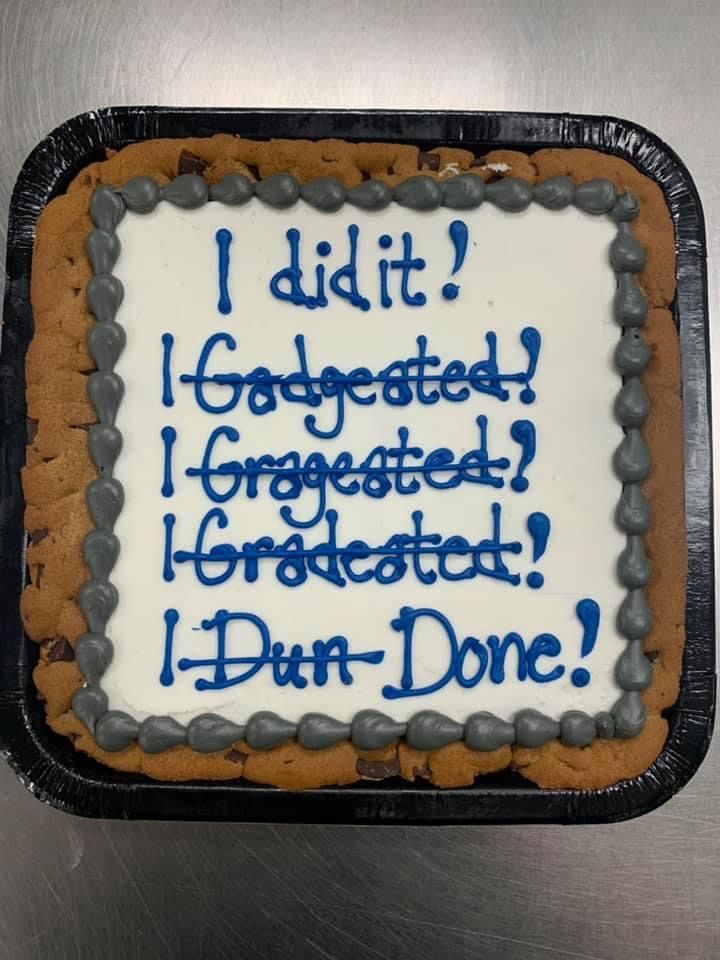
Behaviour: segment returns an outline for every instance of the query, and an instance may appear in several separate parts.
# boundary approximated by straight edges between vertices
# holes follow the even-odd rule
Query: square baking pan
[[[560,114],[234,110],[117,107],[85,113],[63,124],[37,145],[20,171],[10,203],[2,349],[0,353],[0,749],[23,783],[41,800],[78,815],[112,818],[361,823],[612,822],[638,815],[661,805],[689,780],[705,756],[712,732],[715,694],[713,525],[706,250],[702,208],[690,174],[674,152],[647,129],[621,119]],[[32,248],[38,216],[49,200],[62,192],[81,168],[105,157],[105,150],[152,138],[206,136],[222,132],[258,139],[277,137],[413,143],[426,150],[437,145],[460,146],[479,154],[502,147],[531,151],[544,147],[587,147],[624,158],[661,187],[674,222],[677,253],[677,290],[673,310],[681,341],[684,410],[686,511],[689,563],[686,618],[687,635],[679,699],[666,713],[671,732],[662,753],[645,774],[599,791],[542,790],[510,770],[480,778],[472,787],[446,790],[407,784],[399,779],[293,793],[245,782],[161,783],[101,766],[48,728],[31,678],[38,647],[24,636],[19,610],[20,593],[27,578],[20,473],[25,457],[26,429],[24,358],[33,330],[30,290]]]

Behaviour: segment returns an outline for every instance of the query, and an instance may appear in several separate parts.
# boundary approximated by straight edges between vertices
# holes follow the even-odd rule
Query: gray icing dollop
[[[143,721],[139,728],[137,736],[140,747],[147,753],[158,753],[186,742],[186,728],[170,716],[153,716]]]
[[[88,336],[88,348],[99,369],[88,378],[88,394],[100,421],[87,432],[90,453],[100,475],[86,489],[86,503],[95,527],[83,541],[83,555],[93,577],[81,587],[78,599],[89,626],[76,645],[76,659],[87,683],[73,697],[73,710],[105,750],[120,751],[137,738],[145,751],[158,752],[184,742],[202,753],[223,750],[242,738],[255,750],[269,750],[296,737],[305,748],[318,749],[349,739],[361,750],[383,749],[405,734],[409,746],[428,751],[462,740],[472,749],[490,751],[511,743],[532,747],[559,736],[567,744],[582,747],[597,737],[632,737],[642,730],[646,712],[639,692],[649,684],[653,670],[641,649],[653,620],[643,591],[651,572],[641,537],[650,524],[650,507],[640,485],[650,470],[649,452],[639,431],[649,412],[649,401],[639,378],[650,360],[650,351],[638,329],[645,321],[649,304],[635,277],[645,264],[645,255],[630,226],[640,209],[636,198],[627,192],[619,195],[611,181],[597,180],[576,186],[569,177],[556,177],[534,187],[519,178],[509,177],[487,184],[476,174],[463,174],[443,182],[419,174],[391,189],[384,181],[368,179],[347,190],[331,176],[302,186],[291,174],[277,174],[258,183],[233,172],[211,187],[197,174],[183,174],[162,188],[150,177],[135,177],[119,189],[100,184],[91,198],[90,213],[95,228],[85,242],[94,273],[86,288],[86,299],[96,321]],[[123,285],[111,272],[121,251],[116,229],[126,210],[148,214],[163,200],[189,210],[210,200],[237,207],[253,197],[271,206],[285,209],[301,199],[320,211],[335,211],[345,202],[362,209],[377,210],[394,201],[415,210],[472,209],[487,201],[505,211],[520,212],[534,200],[551,211],[573,204],[589,214],[607,213],[619,226],[608,256],[618,277],[613,316],[624,329],[614,355],[617,372],[628,379],[619,392],[614,411],[626,433],[614,456],[614,468],[623,485],[615,519],[629,539],[618,561],[618,578],[629,591],[617,615],[618,629],[629,641],[615,668],[622,695],[612,709],[593,716],[571,710],[558,722],[534,710],[522,710],[509,722],[483,711],[472,714],[463,724],[432,710],[419,711],[405,724],[374,710],[360,710],[349,724],[321,714],[306,714],[297,724],[268,711],[256,712],[243,727],[213,714],[200,715],[186,727],[169,717],[150,717],[140,724],[123,711],[108,711],[108,699],[98,682],[112,660],[112,644],[104,631],[119,598],[109,578],[121,546],[112,531],[124,501],[123,487],[111,475],[123,441],[114,424],[125,386],[113,369],[125,345],[125,331],[115,318],[123,298]]]
[[[641,733],[646,719],[646,709],[639,691],[625,691],[615,705],[612,711],[615,721],[615,736],[624,739],[633,738]]]
[[[609,215],[616,223],[625,222],[630,222],[636,219],[639,213],[640,207],[638,198],[632,192],[627,191],[619,196],[614,206]]]
[[[97,683],[105,672],[112,660],[113,654],[113,649],[111,641],[101,633],[91,633],[83,633],[78,639],[75,649],[76,661],[79,668],[89,683]]]
[[[651,568],[641,536],[635,535],[628,535],[626,546],[618,559],[618,576],[622,584],[629,588],[634,589],[646,586],[649,581],[651,573]]]
[[[105,185],[99,185],[93,193],[90,205],[90,213],[92,221],[99,229],[107,231],[114,231],[123,218],[126,208],[123,198],[113,187]]]
[[[87,302],[90,309],[95,317],[97,324],[103,324],[114,320],[118,309],[122,302],[124,293],[121,281],[115,276],[108,274],[97,274],[88,281],[85,292]]]
[[[314,208],[326,212],[334,212],[340,209],[344,204],[346,195],[344,186],[335,177],[322,177],[301,187],[301,193],[302,199]]]
[[[629,223],[621,221],[618,225],[618,232],[610,247],[610,262],[616,273],[638,273],[645,267],[646,257],[644,249],[635,237]]]
[[[148,213],[155,209],[161,198],[161,189],[153,178],[145,176],[138,176],[127,182],[120,190],[120,194],[127,208],[133,212],[141,214]]]
[[[225,749],[244,737],[245,728],[214,714],[204,714],[195,718],[188,724],[187,733],[187,743],[193,749],[203,753],[209,753]]]
[[[193,209],[202,206],[207,202],[209,190],[207,182],[203,177],[196,174],[187,173],[177,176],[161,189],[161,197],[176,206],[185,209]]]
[[[116,588],[109,580],[99,579],[95,579],[84,582],[78,593],[78,603],[85,617],[91,632],[102,632],[108,620],[118,603],[118,594]]]
[[[407,724],[399,723],[381,712],[374,710],[363,710],[354,715],[352,723],[351,740],[358,749],[365,750],[373,750],[382,749],[400,737],[405,735]]]
[[[245,730],[245,740],[251,748],[259,750],[271,749],[284,743],[294,737],[297,731],[297,724],[287,721],[271,711],[261,711],[252,715],[247,722]]]
[[[292,175],[279,173],[264,180],[257,181],[254,185],[255,194],[261,200],[271,206],[282,209],[293,205],[298,199],[300,195],[300,187],[298,181]]]
[[[615,399],[614,410],[616,418],[623,427],[634,427],[638,428],[642,426],[650,412],[650,400],[639,378],[631,376],[625,383]]]
[[[566,746],[583,747],[588,745],[594,740],[596,733],[595,719],[580,711],[568,711],[560,719],[560,739]]]
[[[640,431],[635,428],[627,429],[626,435],[615,452],[613,460],[615,472],[620,479],[629,483],[638,483],[643,481],[647,478],[650,468],[650,456],[649,451]]]
[[[526,209],[534,198],[532,188],[527,181],[516,177],[505,177],[505,178],[486,184],[485,195],[487,200],[505,212],[519,212]]]
[[[120,254],[120,244],[116,233],[97,228],[87,236],[85,247],[92,266],[96,274],[109,274],[115,265]]]
[[[114,478],[100,477],[89,484],[86,490],[86,502],[91,516],[96,527],[100,529],[112,531],[124,503],[124,493],[121,483]]]
[[[393,191],[393,199],[402,206],[417,210],[426,211],[436,209],[441,205],[443,197],[442,186],[437,180],[425,175],[417,175],[400,183]]]
[[[644,534],[648,530],[651,519],[651,509],[648,501],[640,486],[636,485],[628,485],[624,489],[616,511],[616,522],[623,531],[629,534]]]
[[[652,615],[644,591],[638,587],[630,590],[621,604],[617,617],[618,630],[629,640],[642,639],[648,635],[652,626]]]
[[[533,709],[525,709],[515,714],[514,722],[516,734],[516,741],[519,746],[526,747],[536,747],[558,737],[560,733],[560,723]]]
[[[443,203],[446,207],[454,209],[472,209],[478,207],[485,198],[485,183],[482,178],[474,174],[464,174],[452,178],[443,184]]]
[[[614,208],[618,195],[617,187],[611,180],[596,178],[578,185],[576,189],[574,202],[578,208],[590,214],[599,215],[608,213]]]
[[[414,715],[408,722],[406,736],[407,742],[410,747],[420,750],[436,750],[450,743],[462,740],[464,732],[464,726],[437,712],[430,710],[424,710]]]
[[[96,529],[89,532],[83,540],[83,557],[94,579],[108,579],[119,555],[120,545],[118,538],[111,532]]]
[[[619,686],[624,690],[629,691],[646,689],[650,684],[653,672],[652,666],[645,655],[643,649],[642,640],[637,639],[629,642],[626,649],[620,657],[616,665],[616,678]]]
[[[209,199],[231,206],[239,206],[248,202],[253,197],[253,182],[247,177],[238,173],[230,173],[223,177],[220,181],[209,188]]]
[[[97,719],[108,712],[108,698],[104,691],[98,686],[94,685],[88,681],[85,686],[77,690],[72,699],[72,708],[74,713],[89,730],[93,733]]]
[[[347,192],[346,198],[349,203],[361,209],[372,210],[381,209],[389,205],[392,200],[392,190],[384,181],[370,179],[350,188]]]
[[[638,283],[635,276],[631,273],[619,273],[617,280],[617,287],[613,304],[613,311],[616,322],[625,327],[643,326],[647,317],[648,303],[647,298]]]
[[[640,375],[648,365],[650,358],[650,349],[639,331],[630,326],[624,333],[619,342],[614,355],[615,364],[619,372],[626,376]]]
[[[137,721],[123,711],[110,710],[96,720],[94,734],[96,741],[101,748],[110,752],[118,752],[129,746],[138,735],[139,727]]]
[[[91,457],[98,471],[102,475],[112,476],[113,469],[122,448],[122,435],[116,427],[103,424],[96,424],[90,427],[88,434],[88,444]]]
[[[483,751],[492,751],[515,742],[515,729],[512,723],[501,719],[488,712],[481,711],[473,714],[465,721],[464,739],[467,746],[472,749]]]
[[[111,371],[125,346],[126,340],[126,335],[123,327],[114,320],[95,324],[91,330],[87,339],[89,352],[95,361],[99,371]]]
[[[296,737],[300,745],[308,749],[316,750],[331,746],[348,739],[351,734],[351,724],[339,721],[320,713],[308,713],[301,718],[298,724]]]
[[[570,205],[575,197],[575,183],[569,176],[555,176],[537,185],[533,189],[534,200],[547,209],[554,210],[562,209]]]
[[[597,736],[603,739],[613,739],[615,732],[615,719],[612,713],[608,711],[600,711],[595,717],[595,721]]]
[[[100,424],[114,425],[118,409],[124,395],[124,382],[116,373],[106,370],[93,372],[88,379],[88,396],[97,414]]]

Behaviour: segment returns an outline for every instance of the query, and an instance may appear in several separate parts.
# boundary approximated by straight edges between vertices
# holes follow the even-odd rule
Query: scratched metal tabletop
[[[650,816],[612,827],[397,828],[98,822],[75,819],[39,803],[0,764],[0,957],[23,958],[354,958],[464,958],[613,960],[617,958],[709,960],[720,955],[720,749],[712,750],[702,769],[680,795]],[[718,119],[720,5],[714,0],[461,0],[445,5],[418,0],[323,0],[246,2],[242,0],[0,0],[0,228],[4,233],[10,191],[19,167],[32,146],[53,127],[76,113],[108,104],[535,110],[614,114],[646,124],[679,151],[697,181],[708,221],[713,321],[718,323],[716,263],[720,254],[720,126]]]

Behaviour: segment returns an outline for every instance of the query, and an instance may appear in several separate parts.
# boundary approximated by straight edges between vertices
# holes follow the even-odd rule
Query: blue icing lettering
[[[314,309],[317,305],[315,298],[308,296],[303,289],[301,283],[303,274],[300,264],[300,231],[296,228],[291,228],[286,231],[286,236],[290,249],[290,264],[275,273],[270,281],[270,291],[277,299]]]
[[[401,258],[389,262],[390,269],[399,270],[401,274],[401,297],[404,303],[411,306],[423,306],[428,301],[426,296],[423,292],[410,293],[409,287],[411,271],[422,271],[426,265],[425,260],[421,258],[414,258],[412,254],[412,235],[408,232],[403,232],[402,236],[403,254]]]
[[[221,228],[216,233],[215,237],[218,249],[219,292],[218,311],[223,315],[229,315],[232,311],[232,304],[228,289],[228,280],[230,256],[230,247],[233,237],[231,232],[227,229]]]
[[[390,536],[383,545],[371,545],[361,541],[352,541],[352,548],[338,543],[336,510],[327,510],[324,517],[327,528],[327,540],[313,545],[307,544],[302,534],[294,534],[278,544],[270,535],[237,546],[230,543],[208,544],[211,526],[224,531],[230,522],[220,506],[210,509],[200,521],[194,551],[177,550],[171,555],[175,564],[191,563],[197,579],[206,586],[220,585],[230,579],[242,563],[245,582],[253,582],[259,578],[261,561],[274,560],[276,579],[288,586],[298,586],[311,574],[343,588],[347,582],[341,571],[349,569],[364,582],[368,569],[379,584],[395,583],[405,577],[410,559],[415,574],[421,582],[429,583],[437,573],[442,577],[448,568],[439,562],[442,556],[467,556],[469,562],[463,577],[452,574],[447,579],[486,577],[517,586],[521,581],[519,574],[511,572],[505,560],[506,555],[516,555],[522,551],[522,544],[516,541],[503,541],[501,534],[501,504],[491,504],[492,535],[470,544],[452,537],[443,540],[440,534],[423,532],[423,513],[417,510],[412,514],[413,533],[398,532]],[[364,571],[356,571],[351,565],[355,558],[367,560],[375,558]],[[438,570],[420,565],[421,556],[437,563]],[[214,574],[207,573],[206,567],[222,567]]]
[[[467,224],[461,220],[455,220],[450,223],[448,230],[454,249],[455,257],[451,276],[456,276],[464,262],[467,250],[469,235]],[[442,294],[445,299],[450,300],[454,300],[459,296],[460,288],[456,283],[448,282],[442,288]]]
[[[172,497],[174,493],[174,486],[172,476],[172,459],[173,447],[177,437],[177,431],[171,426],[164,426],[161,431],[161,438],[163,442],[163,460],[164,464],[163,475],[163,481],[161,489],[161,493],[163,497],[168,498]]]
[[[562,664],[555,664],[549,671],[543,672],[538,663],[542,658],[555,659],[562,654],[562,645],[557,637],[548,633],[540,633],[528,644],[517,632],[510,632],[502,638],[492,633],[484,640],[469,635],[460,642],[455,629],[447,616],[437,609],[402,607],[398,617],[391,621],[392,628],[402,636],[402,671],[399,687],[388,684],[382,688],[382,695],[389,700],[411,697],[422,697],[438,691],[453,680],[466,689],[474,687],[487,677],[492,684],[500,685],[506,682],[508,656],[512,650],[513,674],[520,683],[529,680],[538,683],[549,683],[561,678],[566,670]],[[433,651],[447,650],[446,668],[440,668],[438,677],[422,686],[416,686],[415,675],[416,641],[415,632],[419,625],[434,624]],[[437,636],[438,626],[446,646]]]
[[[315,265],[315,294],[308,293],[303,284],[303,237],[299,228],[293,227],[286,231],[288,246],[288,264],[274,273],[269,282],[270,293],[275,299],[312,310],[327,307],[329,302],[325,283],[334,297],[364,311],[370,310],[371,301],[360,291],[358,277],[358,248],[360,236],[360,227],[353,222],[347,226],[348,248],[347,261],[336,269],[326,279],[326,266],[321,261]],[[426,269],[426,260],[413,254],[413,236],[408,230],[400,235],[401,255],[392,259],[381,257],[378,262],[379,280],[378,286],[379,304],[386,309],[393,305],[390,289],[390,278],[393,273],[399,274],[400,299],[408,306],[424,306],[427,302],[427,295],[421,291],[410,291],[412,273]],[[319,241],[314,249],[318,256],[324,258],[334,251],[328,241]],[[451,223],[451,234],[458,237],[458,254],[462,245],[462,228],[467,229],[461,221]],[[383,234],[377,239],[381,249],[388,250],[394,245],[391,235]],[[449,284],[444,289],[444,295],[451,286],[457,292],[457,285]],[[456,271],[460,267],[456,257]]]
[[[313,641],[308,652],[302,643],[293,643],[288,650],[282,641],[272,639],[269,627],[261,617],[249,611],[232,612],[222,609],[193,629],[193,644],[198,644],[198,630],[213,637],[210,655],[198,657],[180,657],[175,664],[176,648],[185,641],[176,634],[181,615],[172,607],[164,612],[165,634],[160,684],[171,687],[176,679],[174,667],[181,672],[204,670],[206,675],[194,680],[197,691],[226,689],[248,682],[267,667],[275,685],[306,689],[310,683],[321,688],[333,678],[345,686],[354,683],[353,669],[357,664],[378,665],[385,660],[385,649],[355,652],[346,636],[338,635]],[[450,619],[442,611],[429,607],[416,608],[404,606],[389,625],[402,638],[400,685],[385,684],[382,689],[382,696],[388,700],[427,696],[454,682],[466,689],[474,688],[484,680],[496,685],[505,684],[511,675],[521,682],[552,683],[564,676],[565,666],[557,661],[563,652],[562,642],[552,633],[539,633],[528,643],[519,633],[511,631],[502,638],[492,633],[484,639],[469,635],[460,640]],[[419,636],[430,627],[434,653],[440,654],[437,676],[420,686],[416,680],[416,663],[419,657],[418,643],[428,643],[428,634]],[[595,601],[583,599],[576,607],[591,621],[599,610]]]
[[[304,336],[298,334],[294,340],[299,370],[280,375],[262,364],[246,374],[237,372],[209,373],[208,368],[220,346],[233,353],[237,347],[236,339],[227,331],[210,335],[202,347],[194,374],[182,374],[179,379],[182,384],[192,384],[197,404],[206,412],[216,414],[228,413],[237,407],[247,386],[248,410],[255,415],[263,416],[277,409],[278,399],[318,407],[326,400],[332,400],[335,408],[331,425],[320,427],[316,414],[309,414],[303,419],[308,432],[323,439],[330,439],[339,435],[344,426],[346,399],[357,405],[372,405],[380,397],[391,406],[406,406],[415,401],[423,405],[437,403],[440,397],[450,402],[466,402],[473,391],[506,402],[511,395],[505,384],[521,384],[519,396],[523,403],[532,403],[536,397],[531,385],[537,366],[541,343],[539,332],[529,326],[521,331],[520,338],[528,353],[528,366],[524,372],[504,372],[499,369],[497,358],[497,336],[493,331],[486,332],[487,358],[473,362],[469,368],[461,360],[451,360],[444,365],[438,356],[427,353],[428,341],[424,335],[418,335],[416,355],[392,361],[376,372],[362,365],[346,372],[333,365],[324,366],[319,375],[311,375]],[[528,458],[534,441],[534,429],[529,421],[516,421],[516,439]],[[225,401],[212,401],[204,388],[206,384],[226,388]]]
[[[351,305],[365,311],[370,309],[370,301],[359,293],[357,282],[357,248],[359,228],[356,224],[351,224],[348,228],[348,233],[350,250],[348,263],[336,270],[331,276],[329,280],[330,289],[341,299],[347,300]],[[347,281],[347,286],[342,286],[342,281]]]
[[[373,498],[383,498],[393,491],[401,495],[412,495],[421,490],[421,481],[434,489],[453,489],[464,483],[480,484],[496,488],[504,487],[504,478],[493,471],[507,470],[511,462],[505,457],[491,458],[488,451],[488,419],[483,415],[476,417],[480,438],[478,446],[459,456],[448,448],[439,448],[426,453],[422,447],[409,445],[409,430],[404,425],[398,428],[399,446],[376,445],[357,465],[350,451],[341,451],[330,462],[321,451],[315,451],[303,457],[296,450],[277,455],[264,454],[257,458],[249,457],[244,461],[226,460],[214,464],[217,443],[223,440],[233,443],[240,442],[240,433],[232,426],[219,426],[210,433],[199,467],[188,467],[185,472],[188,477],[200,477],[204,492],[214,503],[224,503],[239,494],[245,478],[245,494],[249,499],[258,496],[258,480],[267,479],[267,491],[273,499],[280,501],[297,501],[305,491],[317,491],[317,503],[310,517],[302,520],[291,506],[283,506],[279,514],[291,527],[304,528],[313,527],[324,515],[329,485],[346,497],[362,493]],[[217,486],[216,479],[222,482],[222,490]],[[359,478],[344,482],[346,477]],[[409,458],[419,462],[408,463]]]
[[[301,690],[308,686],[307,667],[311,668],[310,677],[315,686],[327,685],[332,668],[337,668],[337,677],[342,684],[349,685],[354,681],[350,665],[359,664],[377,665],[383,661],[385,654],[383,650],[351,652],[347,639],[340,635],[312,642],[312,653],[306,653],[299,642],[292,645],[288,653],[282,641],[272,641],[269,628],[263,619],[250,612],[231,612],[220,609],[213,618],[201,621],[201,630],[214,635],[214,656],[198,658],[181,657],[176,664],[179,671],[203,669],[211,670],[211,680],[201,676],[194,682],[198,691],[226,689],[247,682],[267,666],[271,670],[273,681],[277,686],[291,686]],[[175,611],[167,611],[165,616],[167,626],[163,673],[164,685],[171,685],[174,681],[172,666],[174,631],[178,619]],[[227,634],[230,625],[245,625],[246,629],[233,637]],[[234,648],[249,649],[250,653],[240,656],[230,655],[231,642]]]
[[[174,399],[172,389],[171,363],[174,338],[171,333],[167,332],[162,334],[161,341],[163,350],[162,373],[162,402],[164,406],[169,407],[174,406]]]

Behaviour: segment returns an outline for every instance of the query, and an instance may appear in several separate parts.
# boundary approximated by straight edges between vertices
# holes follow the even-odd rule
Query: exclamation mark
[[[593,650],[597,639],[600,617],[600,610],[596,601],[589,599],[582,599],[576,606],[576,613],[583,627],[583,634],[581,646],[581,658],[586,658]],[[579,667],[571,672],[571,681],[575,687],[586,687],[591,677],[590,671],[583,667]]]
[[[449,226],[449,235],[454,247],[454,263],[451,276],[455,276],[459,271],[463,265],[467,250],[468,242],[468,228],[464,221],[458,220],[453,220]],[[442,294],[445,299],[450,300],[456,299],[461,288],[455,283],[451,282],[446,282],[442,288]]]
[[[542,557],[546,550],[551,528],[550,518],[542,512],[534,512],[527,517],[527,528],[533,543],[533,562],[535,563]],[[538,589],[544,585],[544,576],[539,571],[531,571],[526,578],[526,584],[533,589]]]
[[[521,454],[517,468],[516,476],[511,479],[510,485],[514,492],[526,492],[530,483],[524,475],[525,470],[534,459],[536,452],[536,432],[534,424],[527,420],[518,420],[511,423],[510,434],[513,440],[521,446]]]

